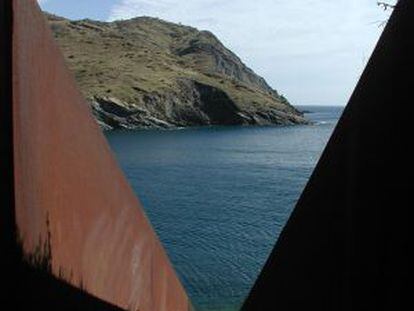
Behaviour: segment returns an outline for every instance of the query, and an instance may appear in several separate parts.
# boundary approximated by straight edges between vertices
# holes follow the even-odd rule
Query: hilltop
[[[69,66],[72,70],[81,89],[91,106],[97,120],[104,129],[125,128],[179,127],[209,125],[265,125],[278,124],[282,125],[306,123],[303,115],[261,77],[256,74],[241,61],[239,57],[224,46],[215,35],[207,31],[200,31],[192,27],[180,25],[149,17],[140,17],[129,20],[110,22],[86,20],[73,21],[46,13],[54,35],[62,50]]]

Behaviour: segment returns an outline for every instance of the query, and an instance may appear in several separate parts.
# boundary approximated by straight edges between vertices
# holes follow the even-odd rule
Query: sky
[[[390,13],[383,11],[374,0],[143,0],[39,0],[41,7],[46,11],[72,19],[90,18],[97,20],[111,21],[139,16],[151,16],[211,31],[229,48],[239,56],[246,65],[265,78],[270,85],[288,98],[293,105],[345,105],[349,98],[368,60],[383,29],[381,22],[387,19]]]

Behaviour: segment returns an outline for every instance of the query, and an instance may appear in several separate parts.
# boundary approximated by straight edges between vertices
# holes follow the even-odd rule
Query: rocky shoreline
[[[155,105],[141,106],[136,106],[123,102],[116,98],[110,97],[95,97],[89,100],[94,116],[101,127],[106,130],[119,129],[147,129],[151,128],[166,129],[200,126],[223,125],[254,125],[259,126],[282,125],[311,124],[306,120],[301,112],[293,113],[275,109],[268,109],[248,111],[240,110],[238,106],[223,92],[206,85],[200,85],[192,89],[194,98],[189,98],[185,105],[180,102],[179,108],[175,106],[180,99],[174,96],[168,97],[158,94],[146,97],[148,101],[155,103]],[[165,109],[160,110],[150,108],[157,107],[156,102],[163,102]],[[210,103],[208,101],[213,101],[220,102],[220,107]]]

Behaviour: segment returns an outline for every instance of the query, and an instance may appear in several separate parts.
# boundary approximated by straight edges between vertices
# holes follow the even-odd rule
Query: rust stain
[[[17,228],[25,255],[29,257],[34,255],[48,257],[52,274],[103,300],[129,310],[154,311],[191,309],[191,304],[162,247],[143,211],[142,207],[117,164],[106,140],[95,122],[87,105],[67,68],[40,9],[35,0],[13,0],[14,19],[13,26],[13,121],[15,192],[15,207]]]

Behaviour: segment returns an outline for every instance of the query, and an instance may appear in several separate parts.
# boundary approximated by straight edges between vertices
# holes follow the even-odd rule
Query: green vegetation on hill
[[[129,20],[108,23],[90,20],[72,21],[46,13],[55,37],[62,49],[69,66],[73,71],[81,89],[90,104],[97,119],[101,126],[108,129],[116,128],[170,127],[209,125],[244,125],[297,124],[306,122],[302,115],[260,77],[246,66],[211,33],[149,17],[140,17]]]

